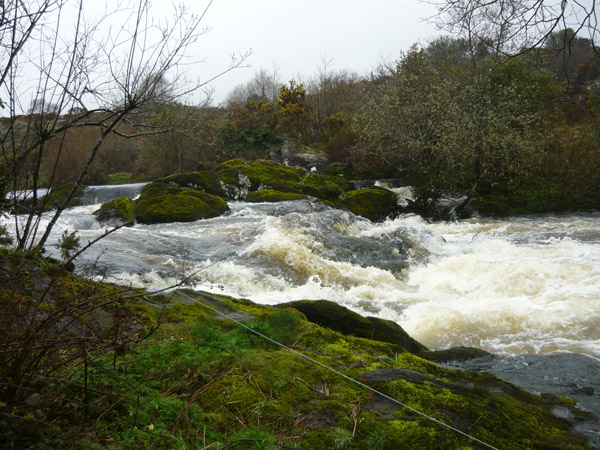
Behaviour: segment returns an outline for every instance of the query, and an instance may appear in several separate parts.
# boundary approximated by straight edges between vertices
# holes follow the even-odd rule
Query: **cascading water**
[[[122,229],[101,241],[77,260],[77,270],[84,273],[91,267],[111,281],[150,288],[163,288],[185,279],[188,285],[201,290],[212,290],[271,304],[300,299],[330,299],[357,311],[396,321],[418,340],[435,349],[461,345],[474,346],[496,353],[548,353],[564,349],[600,358],[600,215],[541,216],[498,220],[476,220],[429,224],[417,216],[409,215],[377,224],[316,202],[297,201],[273,204],[230,203],[231,211],[227,216],[190,223],[143,225]],[[57,240],[64,229],[79,229],[83,243],[96,237],[103,231],[92,214],[98,205],[67,209],[54,233]]]
[[[93,186],[87,186],[84,190],[80,202],[83,205],[92,205],[105,203],[121,197],[128,197],[133,199],[139,195],[142,189],[147,183],[132,183],[128,184]]]

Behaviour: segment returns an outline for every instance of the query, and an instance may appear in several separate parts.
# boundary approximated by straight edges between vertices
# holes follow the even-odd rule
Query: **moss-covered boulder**
[[[352,189],[353,189],[353,183],[340,176],[319,174],[320,173],[310,173],[301,180],[300,185],[301,192],[321,199],[332,201],[336,201],[341,194]]]
[[[259,191],[252,191],[247,194],[246,200],[250,202],[276,202],[306,199],[308,196],[304,194],[300,194],[287,192],[283,192],[275,190],[261,190]]]
[[[369,219],[373,221],[385,220],[389,216],[399,210],[397,203],[396,195],[392,192],[385,189],[372,188],[370,189],[359,189],[346,192],[340,196],[339,206],[350,211],[355,214]]]
[[[262,160],[247,162],[238,159],[225,162],[221,164],[214,169],[220,179],[220,184],[227,198],[236,199],[246,199],[248,192],[266,189],[292,193],[300,193],[299,184],[302,179],[303,174],[301,170],[276,163],[272,161]]]
[[[138,203],[142,200],[148,200],[165,195],[170,194],[176,195],[176,194],[180,193],[183,189],[173,185],[157,181],[151,183],[144,186],[136,202]]]
[[[94,213],[98,221],[102,223],[107,223],[116,226],[127,224],[132,224],[135,222],[136,210],[136,206],[134,201],[127,197],[121,197],[104,204],[96,211]]]
[[[156,182],[170,184],[176,187],[185,188],[189,188],[203,191],[213,195],[223,196],[224,192],[219,182],[220,179],[217,173],[206,171],[198,171],[196,172],[192,172],[172,175],[156,180]]]
[[[331,329],[346,335],[360,337],[390,343],[397,347],[397,351],[407,351],[417,354],[427,351],[426,347],[412,338],[395,322],[374,317],[364,317],[334,302],[323,300],[301,300],[282,304],[277,307],[291,307],[303,313],[309,321]]]
[[[136,218],[138,222],[146,224],[176,222],[188,222],[206,218],[217,217],[229,209],[226,202],[223,198],[198,190],[179,188],[169,184],[155,182],[145,186],[136,203]]]

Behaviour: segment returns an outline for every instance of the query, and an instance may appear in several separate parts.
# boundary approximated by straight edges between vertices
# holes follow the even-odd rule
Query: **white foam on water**
[[[93,247],[86,263],[107,258],[106,268],[119,263],[126,269],[108,270],[107,281],[151,289],[162,289],[179,283],[183,277],[193,274],[187,285],[197,289],[248,298],[259,303],[272,304],[304,299],[329,299],[363,314],[374,315],[397,322],[413,337],[434,350],[454,346],[474,346],[498,353],[548,353],[556,351],[572,351],[600,358],[600,215],[547,216],[515,218],[507,220],[472,219],[466,221],[429,224],[418,216],[408,215],[376,224],[343,213],[327,230],[316,224],[309,213],[269,215],[274,206],[262,208],[248,203],[235,203],[229,216],[184,224],[142,225],[119,230]],[[378,267],[348,259],[347,253],[331,251],[345,235],[356,245],[361,239],[386,241],[385,251],[395,255],[403,244],[409,243],[409,269],[404,271]],[[104,232],[92,215],[97,205],[69,209],[63,213],[53,235],[56,242],[63,230],[79,229],[83,244]],[[229,253],[225,259],[220,258],[224,245]],[[50,220],[45,215],[41,229]],[[339,240],[327,240],[335,234]]]
[[[546,227],[541,217],[532,223],[529,218],[523,221],[480,223],[452,224],[438,224],[431,227],[444,232],[449,242],[443,254],[430,258],[429,264],[411,269],[408,282],[417,289],[406,296],[407,306],[400,317],[388,316],[403,326],[408,333],[430,347],[439,348],[461,345],[474,346],[497,352],[520,353],[547,353],[559,350],[576,351],[598,356],[600,313],[600,243],[596,242],[581,242],[565,236],[584,233],[590,222],[575,220],[573,227],[559,228],[553,220]],[[596,233],[599,222],[596,218],[596,227],[588,227],[589,232]]]

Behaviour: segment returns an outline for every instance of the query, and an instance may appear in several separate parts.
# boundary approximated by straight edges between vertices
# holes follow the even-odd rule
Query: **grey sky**
[[[212,29],[202,37],[194,48],[194,58],[204,60],[201,64],[190,67],[190,77],[200,77],[203,81],[229,65],[231,55],[252,49],[252,55],[248,61],[251,67],[230,72],[212,83],[215,90],[214,101],[218,103],[223,100],[233,87],[250,79],[255,70],[262,68],[271,69],[275,63],[284,81],[300,74],[307,76],[315,74],[323,58],[332,59],[332,69],[350,69],[362,74],[373,68],[381,58],[394,59],[416,42],[425,42],[438,34],[435,26],[424,20],[435,13],[435,7],[417,0],[251,0],[214,0],[202,24]],[[196,2],[193,7],[198,10],[203,2]]]

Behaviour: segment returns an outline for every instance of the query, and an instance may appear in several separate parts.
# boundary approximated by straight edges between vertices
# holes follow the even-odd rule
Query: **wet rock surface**
[[[314,301],[297,301],[276,305],[280,308],[291,307],[303,313],[309,321],[342,333],[359,337],[381,341],[396,345],[400,349],[415,353],[419,353],[426,350],[424,346],[412,338],[398,325],[394,322],[373,317],[364,317],[336,303],[324,300]],[[384,378],[389,376],[404,377],[408,375],[397,368],[401,373],[381,374]],[[372,373],[373,381],[377,381],[378,373]],[[372,375],[364,375],[368,377]]]
[[[600,448],[600,361],[585,355],[570,353],[561,353],[549,355],[528,355],[506,356],[492,355],[484,357],[462,361],[446,362],[444,366],[463,370],[467,370],[491,374],[497,376],[529,391],[539,394],[557,394],[566,396],[575,400],[579,409],[592,413],[597,417],[582,418],[574,416],[567,408],[556,407],[552,411],[556,416],[576,423],[574,429],[579,433],[585,436],[595,448]]]

